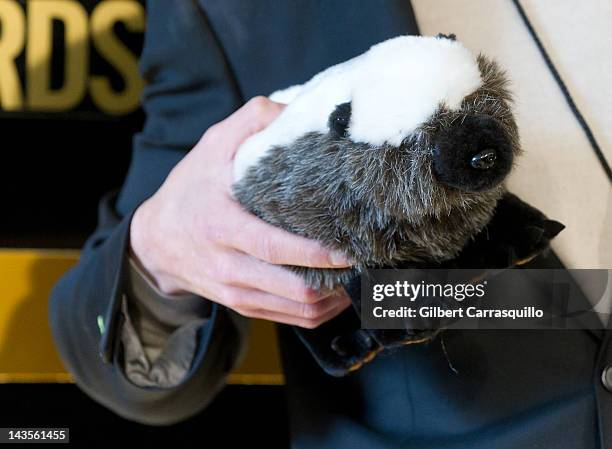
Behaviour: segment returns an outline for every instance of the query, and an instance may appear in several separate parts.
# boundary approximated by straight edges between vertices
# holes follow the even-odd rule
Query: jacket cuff
[[[212,310],[212,302],[196,295],[168,295],[160,291],[152,280],[134,257],[128,256],[128,269],[126,293],[122,301],[123,324],[121,331],[121,340],[123,344],[123,367],[127,378],[136,385],[144,387],[172,387],[181,382],[190,368],[197,349],[199,328],[208,323]]]
[[[123,345],[123,369],[126,377],[133,383],[142,387],[157,387],[170,388],[179,384],[185,377],[191,366],[197,350],[199,330],[210,321],[206,319],[195,319],[177,328],[169,328],[136,310],[128,310],[133,302],[128,297],[124,297],[122,304],[122,311],[124,320],[121,332],[121,338]]]
[[[122,316],[120,312],[122,299],[125,288],[127,275],[127,248],[129,248],[129,234],[133,211],[121,219],[107,202],[102,200],[99,212],[101,216],[114,216],[110,219],[119,223],[100,249],[100,267],[106,267],[104,275],[106,279],[103,285],[110,285],[110,290],[104,295],[110,299],[104,315],[98,315],[97,321],[101,335],[98,348],[100,356],[105,363],[112,363],[119,344],[118,332],[121,326]],[[95,241],[91,245],[96,246]]]
[[[210,301],[195,294],[175,295],[169,295],[161,292],[135,258],[128,255],[128,278],[127,292],[130,304],[137,308],[140,315],[161,325],[175,328],[185,325],[197,319],[210,318],[212,307]]]

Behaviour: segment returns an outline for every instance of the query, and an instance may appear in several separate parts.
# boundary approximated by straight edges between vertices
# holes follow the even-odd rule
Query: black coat
[[[335,0],[220,0],[149,0],[148,21],[141,68],[148,85],[143,96],[147,120],[143,131],[135,137],[132,163],[126,180],[118,195],[108,195],[101,203],[98,229],[88,241],[79,264],[61,279],[51,295],[50,314],[53,334],[63,359],[82,389],[105,406],[130,419],[152,423],[174,422],[194,414],[210,401],[235,356],[236,333],[224,308],[213,303],[209,320],[202,329],[200,345],[192,368],[184,382],[172,389],[139,388],[127,381],[119,365],[120,300],[125,288],[125,254],[132,211],[157,190],[173,166],[193,147],[207,127],[227,116],[251,97],[305,81],[326,67],[358,55],[373,44],[400,34],[418,34],[417,26],[408,0],[350,2]],[[283,326],[280,339],[289,396],[294,447],[308,448],[509,448],[612,448],[612,395],[601,383],[602,369],[612,362],[612,343],[609,333],[581,331],[454,331],[444,333],[446,351],[458,373],[452,372],[438,339],[427,345],[411,346],[377,359],[352,375],[338,379],[324,374],[297,338]],[[100,335],[96,316],[105,316],[106,330]]]

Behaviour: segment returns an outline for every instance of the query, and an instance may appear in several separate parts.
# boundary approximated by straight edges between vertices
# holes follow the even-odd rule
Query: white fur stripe
[[[339,103],[352,102],[352,110],[348,134],[353,141],[367,143],[377,146],[386,143],[397,146],[419,126],[432,115],[441,103],[450,109],[457,109],[464,97],[474,92],[482,83],[476,59],[464,46],[455,41],[430,37],[400,36],[375,45],[362,55],[323,71],[304,84],[276,92],[270,97],[276,101],[288,101],[289,105],[277,119],[266,129],[247,140],[238,150],[234,163],[234,177],[237,182],[250,166],[257,163],[274,145],[288,145],[308,132],[327,132],[327,123],[330,114]]]

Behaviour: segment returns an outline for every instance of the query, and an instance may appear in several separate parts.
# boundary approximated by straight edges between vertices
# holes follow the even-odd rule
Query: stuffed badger
[[[562,226],[507,192],[503,182],[521,151],[517,128],[510,107],[511,99],[506,76],[496,63],[482,55],[475,57],[450,34],[433,37],[402,36],[377,44],[362,55],[323,71],[304,84],[273,93],[270,99],[288,104],[279,117],[264,130],[244,142],[234,158],[234,196],[250,212],[272,224],[344,252],[355,265],[348,269],[288,268],[302,275],[312,288],[346,288],[356,306],[314,330],[294,329],[323,369],[330,374],[340,376],[356,369],[382,350],[432,339],[439,330],[361,330],[358,317],[360,296],[358,276],[369,268],[413,267],[504,268],[519,264],[543,251]]]

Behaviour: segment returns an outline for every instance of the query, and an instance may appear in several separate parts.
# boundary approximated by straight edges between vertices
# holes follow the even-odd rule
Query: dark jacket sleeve
[[[187,418],[204,408],[223,384],[225,377],[234,364],[241,345],[242,333],[232,313],[223,307],[212,303],[209,314],[197,331],[197,346],[190,369],[182,382],[172,388],[140,387],[127,380],[122,368],[122,348],[120,335],[124,317],[120,308],[126,293],[126,280],[128,267],[126,250],[129,244],[129,228],[133,211],[160,186],[172,168],[198,140],[206,128],[233,112],[242,102],[223,55],[202,11],[194,0],[171,1],[151,0],[147,4],[147,29],[141,61],[141,71],[147,83],[144,93],[143,104],[147,117],[143,131],[135,137],[132,161],[125,183],[118,195],[109,194],[100,203],[98,228],[85,244],[79,263],[62,278],[52,291],[50,303],[50,319],[53,335],[63,361],[82,389],[93,398],[124,417],[149,424],[168,424]]]

